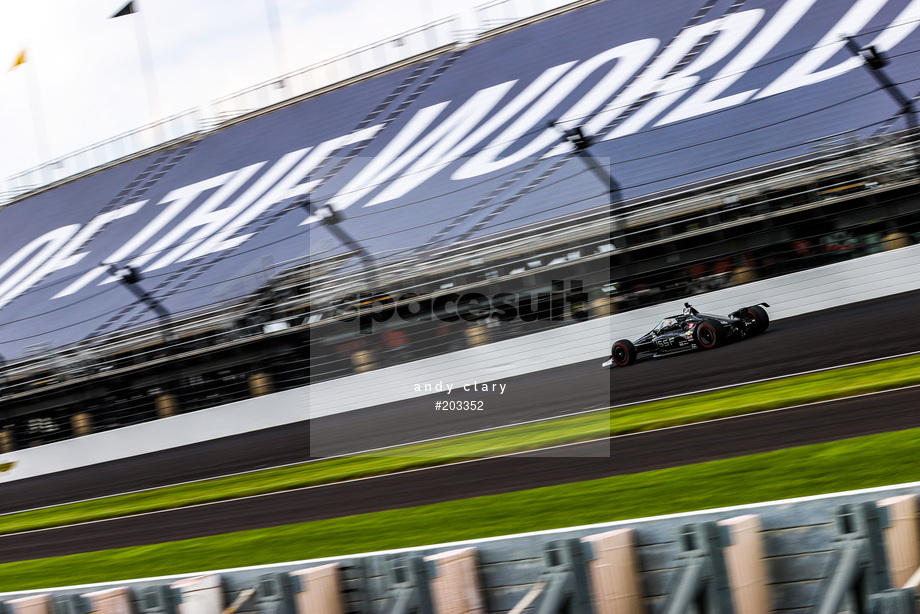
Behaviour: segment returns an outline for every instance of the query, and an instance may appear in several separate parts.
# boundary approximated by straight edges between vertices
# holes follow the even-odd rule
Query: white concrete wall
[[[443,382],[454,386],[501,379],[571,364],[593,358],[606,359],[614,341],[623,338],[632,340],[646,333],[663,317],[681,312],[684,303],[682,299],[671,302],[460,351],[407,364],[363,373],[341,380],[318,383],[310,387],[310,416],[318,417],[423,395],[412,391],[415,384]],[[920,289],[920,245],[872,255],[811,270],[699,295],[686,299],[702,312],[723,315],[743,307],[766,301],[771,305],[768,311],[772,321],[857,302]]]
[[[296,422],[307,418],[307,388],[300,388],[245,400],[225,405],[62,441],[0,455],[0,465],[10,463],[11,467],[0,475],[0,483],[139,455],[201,442],[237,434]]]
[[[10,468],[0,474],[0,483],[182,446],[241,433],[359,409],[428,394],[415,391],[415,384],[450,384],[454,386],[492,381],[567,365],[593,358],[604,360],[614,340],[624,338],[633,339],[648,331],[661,317],[681,312],[683,299],[474,348],[326,382],[115,430],[0,455],[0,467],[11,462]],[[770,303],[769,313],[773,321],[824,309],[920,289],[920,245],[917,245],[692,297],[691,303],[702,312],[722,314],[763,301]]]

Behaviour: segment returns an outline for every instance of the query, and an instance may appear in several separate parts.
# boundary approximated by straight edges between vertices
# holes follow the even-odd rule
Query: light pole
[[[571,143],[575,149],[576,154],[580,157],[588,169],[608,188],[611,204],[621,200],[621,189],[619,184],[612,175],[604,171],[602,165],[588,150],[595,142],[593,137],[584,134],[581,125],[567,130],[562,130],[555,121],[551,121],[549,125],[562,131],[562,140]]]
[[[847,47],[855,56],[860,57],[865,61],[865,65],[882,87],[895,101],[906,118],[908,127],[912,129],[917,128],[916,110],[913,99],[904,94],[890,78],[883,69],[891,62],[884,54],[873,46],[860,47],[853,36],[844,37]]]
[[[317,217],[337,239],[347,247],[358,252],[367,272],[369,287],[373,290],[377,284],[376,271],[376,262],[373,256],[344,230],[339,225],[343,220],[341,214],[328,205],[316,210],[308,194],[297,204],[312,216]]]
[[[605,172],[599,160],[590,153],[589,149],[595,142],[593,137],[584,134],[581,125],[567,130],[562,130],[555,121],[551,121],[549,125],[562,131],[562,140],[572,144],[576,153],[587,167],[608,190],[610,205],[609,215],[612,219],[610,238],[611,244],[617,247],[617,243],[614,239],[615,235],[622,231],[621,223],[623,218],[614,215],[613,204],[622,200],[621,187],[612,174]],[[627,238],[622,234],[622,241],[624,246]]]
[[[168,342],[170,339],[167,328],[171,321],[171,314],[161,303],[137,285],[142,279],[140,273],[131,265],[120,268],[115,264],[108,264],[109,272],[141,301],[155,312],[162,323],[164,340]]]

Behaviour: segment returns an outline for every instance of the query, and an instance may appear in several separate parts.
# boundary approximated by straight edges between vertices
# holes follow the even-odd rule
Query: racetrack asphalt
[[[913,409],[920,398],[920,390],[912,389],[807,407],[614,439],[609,454],[596,443],[566,450],[561,458],[511,457],[322,487],[322,498],[315,490],[289,492],[271,496],[0,538],[0,562],[171,540],[408,506],[674,466],[854,436],[920,426],[920,413]],[[579,408],[579,392],[607,384],[611,403],[622,403],[917,351],[919,293],[911,293],[775,322],[766,335],[722,348],[640,363],[626,369],[600,370],[598,359],[508,380],[508,395],[495,419],[498,424],[569,412]],[[3,485],[0,490],[3,511],[24,508],[306,459],[309,452],[310,424],[298,424]],[[387,427],[396,416],[413,415],[411,432],[398,432],[401,442],[448,434],[462,424],[447,423],[433,411],[428,397],[333,417],[322,425],[324,441],[360,450],[399,442]],[[363,429],[354,429],[355,414],[360,412]]]
[[[0,563],[161,542],[401,508],[684,465],[855,436],[920,426],[920,414],[914,409],[920,401],[920,386],[858,398],[808,405],[782,412],[767,412],[737,418],[624,436],[608,440],[576,445],[583,457],[574,456],[572,449],[561,451],[563,458],[526,455],[488,459],[255,497],[111,520],[0,537]]]

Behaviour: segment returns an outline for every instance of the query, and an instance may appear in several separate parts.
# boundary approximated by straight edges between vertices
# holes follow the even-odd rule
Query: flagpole
[[[33,65],[30,69],[26,70],[26,76],[28,95],[30,101],[30,105],[33,109],[32,115],[35,128],[36,138],[39,155],[43,166],[51,162],[50,148],[49,144],[47,128],[45,122],[43,109],[36,72]]]
[[[155,141],[159,141],[160,125],[162,118],[160,102],[146,25],[143,15],[135,6],[137,0],[129,0],[122,8],[110,17],[113,19],[137,14],[137,18],[134,20],[136,36],[142,71],[144,74],[145,88],[147,95],[149,108],[154,126],[153,136]]]
[[[277,5],[275,0],[265,0],[265,4],[273,45],[277,69],[279,73],[279,82],[281,87],[285,86],[283,78],[288,72],[285,52],[283,38],[280,27],[280,20],[278,12]]]
[[[48,133],[45,121],[34,61],[28,61],[26,51],[29,46],[25,46],[19,54],[10,70],[14,70],[27,63],[32,66],[21,69],[26,73],[24,77],[26,84],[27,97],[29,104],[29,108],[33,123],[40,168],[44,169],[51,160]],[[49,175],[45,180],[49,181],[53,179]]]
[[[137,16],[135,21],[136,37],[138,41],[139,54],[141,58],[142,69],[145,74],[145,81],[150,111],[154,121],[154,138],[159,140],[160,127],[158,123],[162,118],[160,102],[147,31],[143,15],[140,11],[134,11]]]

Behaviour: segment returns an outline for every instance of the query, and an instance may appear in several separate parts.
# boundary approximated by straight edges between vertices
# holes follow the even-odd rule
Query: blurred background
[[[643,454],[613,445],[619,435],[723,417],[724,407],[664,418],[631,415],[633,404],[910,354],[914,348],[920,221],[917,110],[920,3],[915,0],[714,0],[675,3],[664,0],[494,0],[490,2],[178,2],[142,0],[116,4],[96,1],[0,7],[0,57],[10,61],[0,83],[0,491],[8,497],[5,513],[346,455],[455,460],[519,454],[598,464],[543,464],[511,479],[511,460],[497,472],[503,483],[443,481],[431,491],[446,499],[522,488],[653,469],[826,440],[828,430],[783,438],[790,424],[774,423],[758,441],[727,433],[641,447]],[[687,302],[716,315],[768,301],[771,333],[742,344],[623,368],[600,369],[617,339],[635,339]],[[178,530],[170,540],[373,511],[345,503],[289,516],[266,504],[264,518]],[[422,444],[546,422],[548,428],[433,449]],[[834,440],[878,431],[880,423],[863,416],[833,432]],[[376,494],[387,508],[432,502],[403,497],[396,486]],[[102,543],[111,548],[146,543],[142,529]],[[810,386],[808,401],[833,397],[837,382]],[[51,546],[41,556],[87,552]],[[550,419],[584,418],[572,429]],[[441,412],[435,402],[468,404]]]

